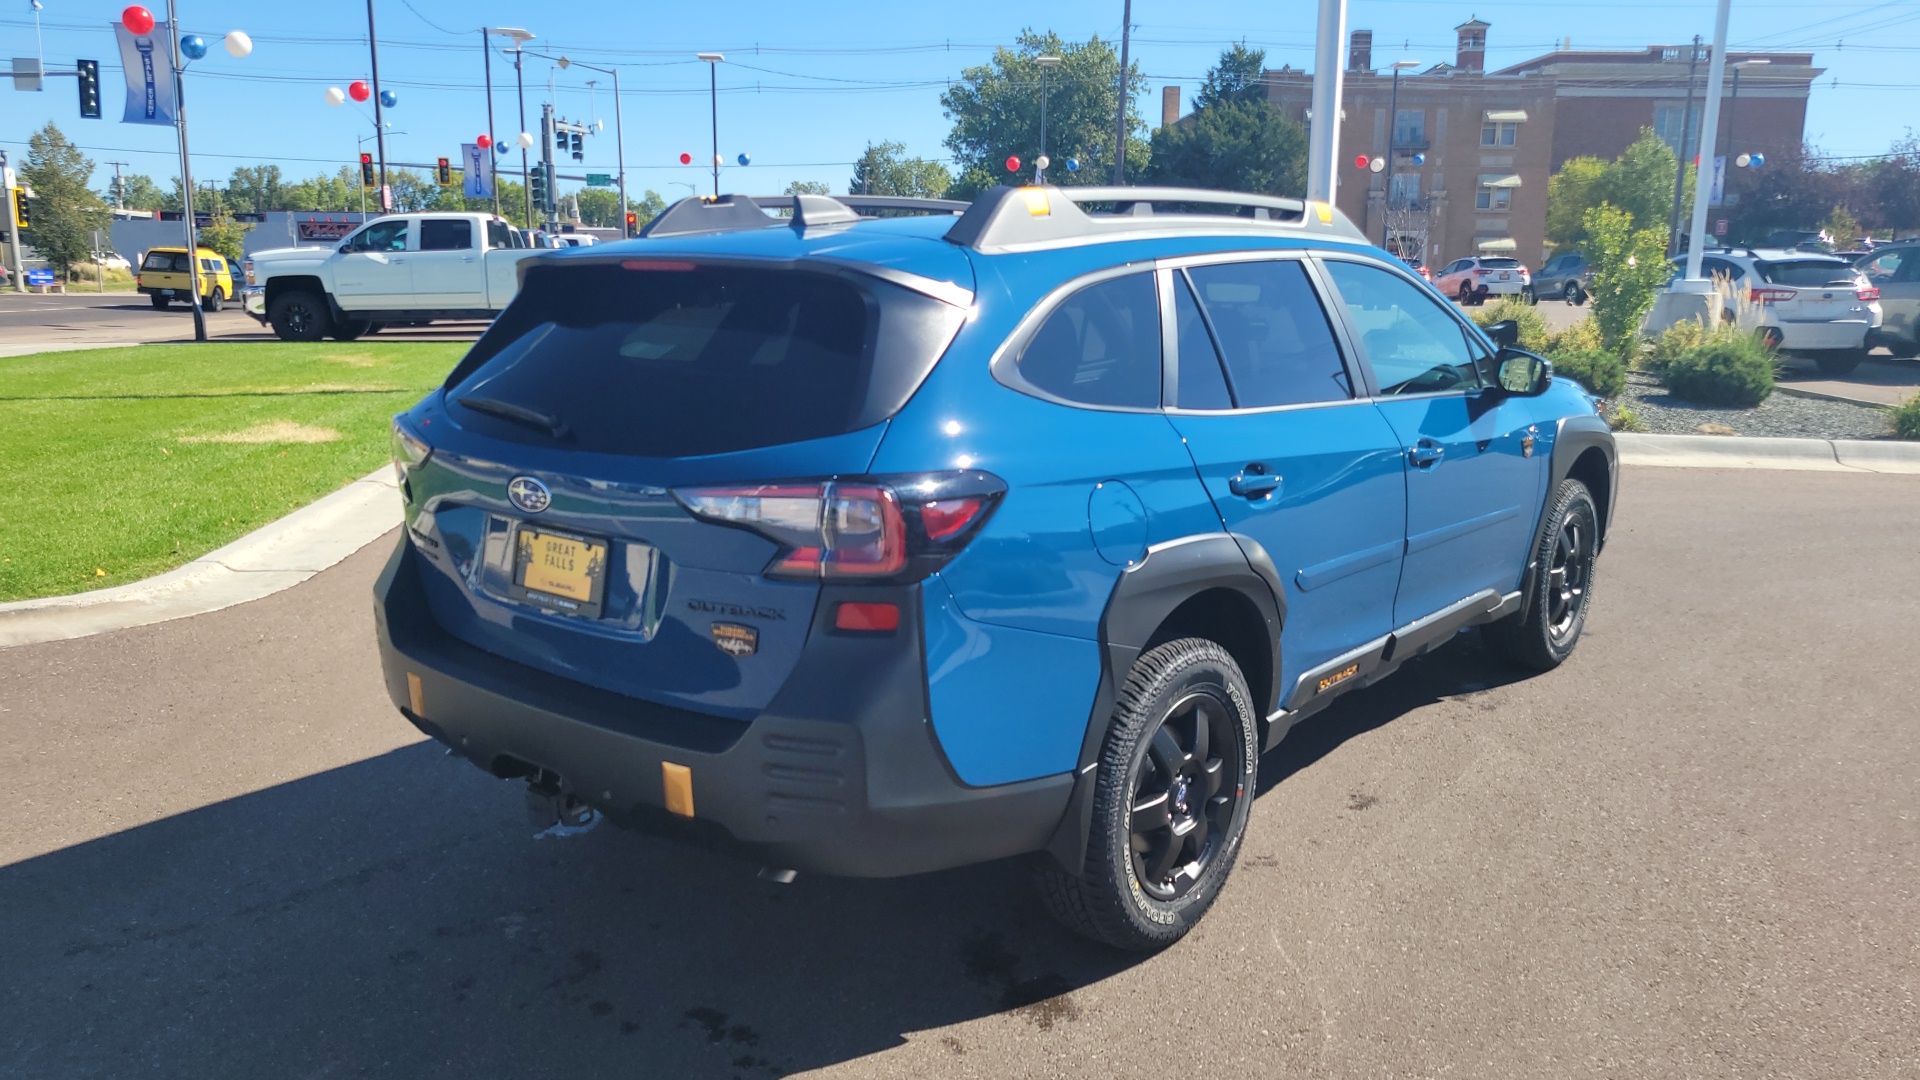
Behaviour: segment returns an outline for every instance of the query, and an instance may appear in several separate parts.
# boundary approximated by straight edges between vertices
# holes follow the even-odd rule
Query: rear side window
[[[1193,267],[1189,273],[1211,324],[1225,364],[1234,401],[1240,409],[1344,400],[1351,396],[1345,370],[1325,313],[1301,264],[1290,259]]]
[[[523,289],[448,379],[448,396],[461,423],[507,439],[595,453],[671,457],[724,453],[843,434],[879,423],[899,410],[930,371],[965,318],[961,309],[878,280],[803,271],[673,264],[631,270],[618,263],[578,263],[529,271]]]
[[[516,246],[514,232],[505,222],[495,220],[487,222],[488,247],[496,249],[512,248]]]
[[[1424,293],[1398,276],[1373,266],[1353,262],[1330,260],[1324,264],[1360,337],[1360,343],[1382,395],[1417,394],[1468,390],[1481,385],[1463,328]]]
[[[421,239],[420,246],[422,251],[468,250],[473,247],[472,222],[464,220],[448,220],[428,219],[420,222]]]
[[[1760,276],[1769,283],[1799,287],[1850,287],[1857,284],[1856,271],[1847,263],[1822,260],[1793,260],[1759,264]]]
[[[1061,399],[1093,405],[1157,409],[1161,399],[1161,357],[1158,301],[1151,271],[1120,276],[1082,289],[1057,306],[1019,355],[1018,373],[1035,388]]]

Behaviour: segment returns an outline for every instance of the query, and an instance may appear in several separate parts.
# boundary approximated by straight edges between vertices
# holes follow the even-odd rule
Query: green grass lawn
[[[459,343],[355,343],[204,343],[38,354],[0,361],[0,601],[65,594],[136,581],[189,561],[367,474],[389,458],[389,419],[439,384],[469,346]]]

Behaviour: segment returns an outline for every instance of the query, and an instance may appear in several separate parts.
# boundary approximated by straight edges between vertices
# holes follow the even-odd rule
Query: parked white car
[[[1787,355],[1802,355],[1815,360],[1822,371],[1834,375],[1853,371],[1867,355],[1869,334],[1881,324],[1880,292],[1851,263],[1840,257],[1797,250],[1734,248],[1702,252],[1702,275],[1726,281],[1737,291],[1743,291],[1759,316],[1755,330],[1768,345]],[[1726,311],[1721,316],[1729,322],[1738,320],[1738,312]],[[1676,259],[1676,273],[1685,273],[1683,257]]]
[[[388,323],[419,323],[451,319],[491,319],[506,307],[518,288],[518,263],[539,253],[527,247],[516,229],[500,217],[480,213],[425,212],[384,216],[369,222],[333,247],[302,247],[256,252],[244,261],[246,283],[241,292],[244,310],[287,341],[350,340]]]

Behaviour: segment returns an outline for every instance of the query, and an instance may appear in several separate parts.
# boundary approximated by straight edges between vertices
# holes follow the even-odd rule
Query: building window
[[[1508,211],[1510,207],[1511,189],[1507,187],[1497,187],[1482,185],[1477,189],[1475,205],[1478,210]]]
[[[1420,173],[1397,173],[1391,177],[1389,204],[1393,209],[1407,209],[1416,207],[1420,199],[1421,177]]]
[[[1654,127],[1656,132],[1680,160],[1691,160],[1700,136],[1701,104],[1696,102],[1690,107],[1680,103],[1656,104],[1654,111]],[[1681,144],[1683,137],[1688,141],[1683,151]]]
[[[1516,144],[1518,124],[1511,122],[1500,122],[1488,121],[1483,124],[1481,146],[1486,147],[1512,147]]]
[[[1396,114],[1393,137],[1396,145],[1403,147],[1426,146],[1425,125],[1425,111],[1421,109],[1400,109]]]

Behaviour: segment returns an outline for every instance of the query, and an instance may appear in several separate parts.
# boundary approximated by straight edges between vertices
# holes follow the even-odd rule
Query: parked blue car
[[[542,256],[526,264],[521,292],[444,383],[393,425],[407,530],[377,585],[378,632],[389,694],[411,723],[497,777],[524,778],[541,822],[609,819],[731,846],[778,870],[889,877],[1014,856],[1034,856],[1047,905],[1071,928],[1126,949],[1158,949],[1185,934],[1217,896],[1245,834],[1259,756],[1304,717],[1476,624],[1497,654],[1536,671],[1562,663],[1579,639],[1618,484],[1614,441],[1589,396],[1512,343],[1511,323],[1482,331],[1326,204],[1180,188],[995,188],[969,203],[850,197],[686,200],[663,213],[643,239]]]

